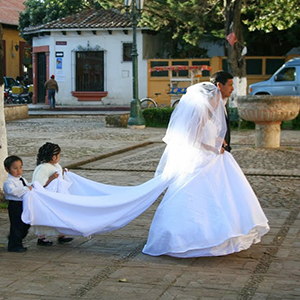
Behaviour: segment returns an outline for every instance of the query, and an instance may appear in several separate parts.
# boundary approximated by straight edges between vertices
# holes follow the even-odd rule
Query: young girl
[[[41,147],[40,148],[37,157],[37,166],[33,173],[32,182],[38,181],[42,186],[46,188],[52,181],[60,176],[63,177],[63,171],[61,165],[59,164],[61,153],[61,148],[56,144],[48,142]],[[74,239],[60,234],[56,229],[52,227],[40,226],[33,226],[32,229],[35,234],[38,235],[37,245],[44,246],[51,246],[53,241],[50,241],[45,238],[46,235],[58,235],[58,243],[63,244],[71,242]]]

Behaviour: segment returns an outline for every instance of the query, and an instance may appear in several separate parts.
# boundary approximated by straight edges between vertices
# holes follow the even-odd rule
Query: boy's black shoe
[[[74,238],[68,237],[58,237],[58,243],[61,244],[65,244],[70,243],[73,239]]]
[[[42,246],[52,246],[53,242],[45,239],[38,239],[37,241],[37,245]]]
[[[17,247],[19,248],[8,249],[8,252],[15,252],[20,253],[28,251],[27,250],[27,248],[25,247]]]

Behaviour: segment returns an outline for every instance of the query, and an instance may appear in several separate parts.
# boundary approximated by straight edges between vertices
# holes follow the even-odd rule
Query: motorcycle
[[[32,102],[32,95],[30,96],[29,88],[26,87],[21,85],[17,85],[19,86],[12,86],[11,91],[8,92],[8,97],[11,102],[15,104],[27,104]]]
[[[12,77],[4,77],[5,82],[4,97],[4,103],[7,104],[25,104],[32,103],[33,93],[33,85],[31,84],[25,85],[22,79],[22,77],[18,76],[15,81]]]
[[[5,88],[7,89],[4,89],[4,103],[7,104],[11,104],[12,102],[11,94],[11,90],[9,88]]]

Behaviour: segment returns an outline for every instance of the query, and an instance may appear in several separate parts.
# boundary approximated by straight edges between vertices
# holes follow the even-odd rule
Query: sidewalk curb
[[[141,143],[135,145],[124,148],[110,152],[109,152],[96,156],[90,158],[85,160],[81,160],[74,163],[69,164],[65,166],[68,169],[75,169],[81,166],[82,165],[89,163],[106,158],[116,155],[120,154],[133,150],[150,145],[154,143],[155,142],[149,141]]]

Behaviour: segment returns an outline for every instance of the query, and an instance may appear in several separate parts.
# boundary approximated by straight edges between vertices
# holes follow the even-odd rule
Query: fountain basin
[[[242,119],[254,122],[256,124],[255,141],[255,146],[265,148],[275,148],[280,147],[280,135],[281,131],[280,126],[281,122],[291,120],[297,117],[300,107],[300,96],[282,96],[260,95],[249,95],[245,96],[237,96],[237,106],[239,114]]]

